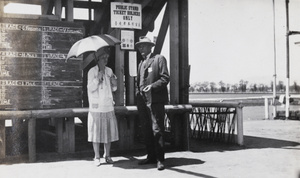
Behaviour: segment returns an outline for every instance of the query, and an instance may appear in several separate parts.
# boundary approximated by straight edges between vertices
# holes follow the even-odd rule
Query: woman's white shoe
[[[98,167],[98,165],[99,167],[101,163],[100,162],[100,158],[94,158],[94,165]]]

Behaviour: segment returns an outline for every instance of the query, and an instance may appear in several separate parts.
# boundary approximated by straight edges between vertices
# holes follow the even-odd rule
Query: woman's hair
[[[106,54],[110,54],[110,47],[108,46],[104,46],[106,47],[103,47],[96,51],[96,56],[98,57],[106,53]]]

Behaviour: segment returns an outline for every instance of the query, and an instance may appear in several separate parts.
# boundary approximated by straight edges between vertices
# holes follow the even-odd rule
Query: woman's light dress
[[[88,84],[87,84],[89,104],[88,123],[88,141],[90,142],[103,143],[107,143],[119,140],[119,138],[117,122],[114,110],[114,104],[112,92],[116,90],[118,86],[112,86],[111,79],[114,75],[112,71],[109,67],[105,67],[105,73],[100,75],[98,65],[89,70],[88,75]]]

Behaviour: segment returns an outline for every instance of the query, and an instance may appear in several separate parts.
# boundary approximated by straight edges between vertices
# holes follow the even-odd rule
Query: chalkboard
[[[80,25],[68,22],[44,20],[39,20],[4,18],[0,18],[0,109],[4,110],[18,109],[16,110],[30,109],[59,108],[82,107],[82,80],[83,76],[81,67],[82,63],[81,59],[71,59],[66,62],[66,57],[69,50],[75,42],[83,38],[84,34],[84,28]]]

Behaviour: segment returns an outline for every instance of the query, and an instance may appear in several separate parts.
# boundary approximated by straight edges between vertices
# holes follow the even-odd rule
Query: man
[[[157,170],[163,170],[164,166],[163,161],[165,160],[164,155],[164,138],[163,140],[164,126],[165,110],[164,106],[168,101],[168,93],[167,86],[169,82],[169,74],[167,66],[167,62],[164,56],[160,55],[156,55],[152,54],[151,49],[155,44],[148,38],[143,36],[139,38],[139,41],[135,45],[138,50],[144,59],[139,63],[138,69],[137,82],[137,107],[139,112],[139,116],[144,133],[147,152],[147,158],[139,162],[140,165],[157,163]]]

